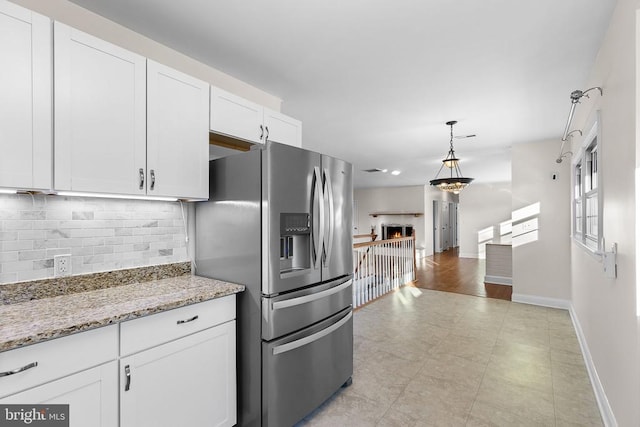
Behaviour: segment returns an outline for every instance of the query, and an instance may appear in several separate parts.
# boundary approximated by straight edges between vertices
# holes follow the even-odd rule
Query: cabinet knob
[[[269,131],[268,126],[265,126],[266,132],[265,141],[267,141],[269,137]]]
[[[143,168],[140,168],[139,171],[139,188],[140,190],[144,189],[144,172]]]
[[[0,377],[8,376],[16,374],[27,370],[38,366],[38,362],[37,361],[28,364],[19,368],[17,368],[13,370],[2,372],[0,372]]]
[[[262,140],[264,135],[264,129],[263,125],[258,126],[260,127],[260,131],[261,131],[259,139]]]

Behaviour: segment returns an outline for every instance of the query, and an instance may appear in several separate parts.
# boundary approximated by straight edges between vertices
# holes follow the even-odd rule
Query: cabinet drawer
[[[236,310],[235,295],[220,298],[175,309],[145,317],[124,322],[120,324],[120,355],[127,355],[171,341],[234,319]]]
[[[117,359],[118,333],[117,324],[96,329],[0,353],[0,372],[13,371],[37,363],[37,365],[14,374],[0,377],[0,398],[32,387]]]

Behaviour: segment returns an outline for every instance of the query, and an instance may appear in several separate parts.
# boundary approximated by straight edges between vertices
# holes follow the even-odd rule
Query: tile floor
[[[569,313],[565,311],[498,300],[410,287],[406,287],[358,310],[354,315],[354,364],[353,385],[341,390],[301,422],[299,426],[600,426],[602,422]]]

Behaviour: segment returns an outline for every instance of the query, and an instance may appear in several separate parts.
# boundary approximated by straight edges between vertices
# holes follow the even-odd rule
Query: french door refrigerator
[[[245,284],[246,291],[238,295],[237,317],[238,425],[280,427],[293,425],[317,407],[342,386],[350,383],[353,370],[352,274],[352,165],[344,161],[299,148],[268,142],[265,146],[210,162],[210,201],[195,204],[196,271],[198,275]]]

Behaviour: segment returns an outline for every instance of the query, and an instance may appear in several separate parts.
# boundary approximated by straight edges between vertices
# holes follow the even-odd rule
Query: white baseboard
[[[568,300],[551,298],[524,294],[512,293],[512,302],[522,303],[547,307],[553,308],[557,308],[569,310],[571,307],[571,302]]]
[[[606,396],[603,386],[598,375],[594,364],[584,335],[578,318],[571,304],[569,310],[574,327],[581,349],[583,357],[591,382],[603,422],[606,427],[617,427],[618,425],[611,407]]]
[[[499,276],[485,275],[484,280],[485,283],[495,284],[502,285],[512,285],[512,278],[510,277]]]
[[[479,254],[475,253],[460,253],[457,255],[461,258],[469,258],[480,259]]]

